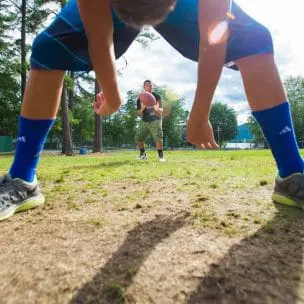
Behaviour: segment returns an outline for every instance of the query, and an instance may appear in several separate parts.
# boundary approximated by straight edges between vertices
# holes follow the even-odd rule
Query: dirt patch
[[[303,224],[304,212],[290,208],[276,208],[270,203],[271,188],[260,187],[255,191],[237,189],[218,192],[216,188],[202,189],[193,185],[186,185],[172,178],[153,182],[113,182],[90,188],[80,181],[74,183],[74,193],[66,193],[62,184],[62,193],[54,191],[58,184],[44,184],[45,192],[49,199],[44,207],[14,216],[1,224],[0,249],[0,303],[176,303],[304,303],[302,258],[304,229]]]

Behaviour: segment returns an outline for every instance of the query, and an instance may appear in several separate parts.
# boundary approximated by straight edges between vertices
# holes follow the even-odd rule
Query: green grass
[[[55,191],[67,191],[72,184],[76,181],[80,189],[91,189],[93,184],[114,181],[118,182],[127,180],[140,183],[152,180],[164,180],[174,178],[183,182],[181,186],[183,190],[187,188],[197,188],[206,187],[214,191],[223,191],[236,188],[245,189],[253,189],[257,187],[267,187],[272,185],[276,170],[271,155],[269,151],[182,151],[165,152],[167,163],[161,163],[157,162],[156,151],[148,151],[149,159],[146,161],[136,161],[137,152],[129,152],[116,152],[102,156],[89,155],[72,157],[43,155],[38,170],[38,178],[41,183],[52,183],[56,185]],[[2,174],[8,169],[12,160],[12,156],[0,156]],[[107,197],[108,191],[104,189],[102,195]],[[142,193],[140,196],[148,195],[148,193]]]
[[[105,297],[109,303],[125,303],[124,298],[125,298],[124,293],[125,295],[125,291],[124,289],[120,284],[116,283],[108,286],[107,285],[104,291],[105,295]]]
[[[41,159],[39,171],[39,176],[41,180],[51,179],[58,182],[62,181],[63,177],[78,177],[82,180],[93,179],[104,180],[123,179],[134,176],[136,180],[146,180],[154,178],[173,176],[179,178],[186,178],[198,176],[208,176],[210,180],[215,176],[224,181],[228,177],[240,177],[253,176],[267,182],[267,176],[273,176],[275,169],[270,152],[266,150],[262,151],[170,151],[165,153],[168,161],[164,163],[157,162],[156,152],[152,151],[148,152],[150,158],[146,161],[136,161],[137,152],[116,152],[108,154],[104,157],[99,155],[97,156],[91,155],[71,157],[59,156],[47,156],[44,154]],[[12,160],[12,156],[0,156],[2,167],[1,169],[8,169]]]
[[[103,154],[69,157],[43,154],[38,170],[38,179],[41,184],[47,200],[44,208],[51,209],[55,206],[77,213],[83,211],[99,203],[107,209],[117,211],[134,210],[140,212],[149,212],[151,206],[162,204],[163,190],[167,191],[168,201],[176,199],[176,203],[182,203],[185,193],[191,200],[190,208],[193,220],[193,226],[199,229],[217,229],[228,235],[234,235],[237,225],[241,227],[248,224],[261,225],[267,222],[267,218],[259,214],[241,214],[233,210],[219,215],[214,208],[218,205],[225,204],[229,210],[227,203],[232,199],[245,206],[254,204],[255,208],[270,208],[271,202],[263,202],[256,196],[250,200],[251,194],[260,189],[267,189],[271,191],[276,170],[270,151],[165,151],[166,163],[158,163],[156,151],[148,151],[149,159],[145,161],[136,161],[137,151],[129,152],[115,152]],[[1,169],[0,173],[4,173],[9,167],[12,161],[12,156],[0,156]],[[94,219],[88,222],[93,226],[100,227],[104,225],[103,221]],[[153,181],[158,182],[157,194],[153,188]],[[240,192],[244,199],[240,201]],[[169,192],[168,187],[173,187]]]

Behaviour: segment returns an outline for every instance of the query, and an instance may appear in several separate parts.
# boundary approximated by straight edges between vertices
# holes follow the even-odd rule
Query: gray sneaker
[[[44,203],[45,200],[43,196],[37,183],[33,185],[27,183],[21,179],[17,178],[13,179],[8,175],[4,175],[6,176],[0,177],[0,221],[4,220],[13,215],[14,213],[28,210],[33,208]]]
[[[298,207],[304,209],[304,174],[299,173],[295,173],[285,178],[276,177],[274,191],[271,199],[275,202],[280,203],[285,205]]]

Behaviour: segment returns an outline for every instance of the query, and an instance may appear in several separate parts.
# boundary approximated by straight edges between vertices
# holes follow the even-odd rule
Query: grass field
[[[68,157],[44,155],[40,163],[38,177],[46,197],[45,206],[24,213],[20,213],[0,224],[0,303],[175,303],[304,303],[303,266],[302,262],[304,229],[303,225],[304,211],[275,205],[270,200],[276,170],[269,151],[209,151],[166,152],[167,163],[158,163],[155,151],[148,151],[148,161],[136,161],[137,151]],[[9,167],[12,157],[0,156],[0,173],[4,173]]]

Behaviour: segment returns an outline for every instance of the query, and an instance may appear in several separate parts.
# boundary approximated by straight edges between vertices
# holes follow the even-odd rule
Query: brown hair
[[[152,81],[150,80],[145,80],[143,84],[144,85],[148,84],[146,83],[152,84]]]
[[[167,16],[174,8],[177,0],[111,0],[112,5],[117,14],[120,19],[128,25],[133,27],[140,28],[145,25],[156,25],[164,20]]]

